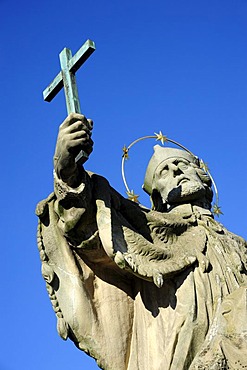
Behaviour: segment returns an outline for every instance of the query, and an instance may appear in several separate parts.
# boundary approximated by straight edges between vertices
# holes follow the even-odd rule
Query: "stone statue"
[[[54,193],[38,204],[36,213],[39,217],[38,243],[42,265],[42,272],[57,320],[57,329],[63,339],[70,338],[77,347],[96,359],[100,368],[110,370],[149,370],[242,369],[247,368],[247,278],[246,243],[244,239],[231,233],[215,220],[211,212],[212,191],[210,177],[199,167],[197,158],[184,150],[155,146],[155,151],[148,165],[143,188],[151,196],[152,210],[148,209],[123,197],[111,187],[105,178],[84,170],[83,165],[87,158],[83,156],[77,163],[75,159],[81,149],[89,156],[93,145],[91,138],[92,122],[80,114],[70,114],[60,127],[54,159]]]

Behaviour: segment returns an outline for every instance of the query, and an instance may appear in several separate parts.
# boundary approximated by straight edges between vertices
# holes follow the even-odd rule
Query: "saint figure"
[[[78,348],[95,358],[100,368],[107,370],[152,370],[241,369],[247,367],[247,306],[246,301],[247,283],[246,240],[230,232],[215,220],[211,211],[212,191],[210,178],[199,165],[197,158],[185,150],[155,146],[153,155],[148,165],[144,182],[144,189],[151,197],[152,209],[146,208],[125,198],[112,188],[105,178],[94,173],[85,171],[83,165],[92,151],[93,143],[91,139],[92,122],[79,114],[71,114],[60,127],[54,159],[54,192],[38,204],[36,213],[39,217],[38,244],[42,265],[42,272],[50,299],[57,318],[57,329],[63,339],[70,338]],[[76,162],[75,158],[82,149],[87,155]]]

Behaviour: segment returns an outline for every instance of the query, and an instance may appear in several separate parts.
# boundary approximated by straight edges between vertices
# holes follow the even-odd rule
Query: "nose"
[[[173,172],[173,177],[176,177],[184,173],[183,172],[177,165],[172,164],[171,167],[171,168]]]

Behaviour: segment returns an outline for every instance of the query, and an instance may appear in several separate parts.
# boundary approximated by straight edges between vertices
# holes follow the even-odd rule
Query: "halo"
[[[158,133],[154,133],[154,135],[150,135],[141,137],[135,140],[128,146],[124,146],[123,149],[121,168],[122,177],[128,198],[133,201],[139,203],[138,199],[139,195],[135,194],[134,190],[130,190],[126,179],[125,172],[125,163],[128,158],[129,160],[129,150],[136,144],[141,141],[148,139],[156,139],[156,141],[160,141],[164,146],[168,142],[172,143],[186,151],[195,158],[198,162],[199,167],[203,169],[206,174],[210,177],[214,190],[216,200],[212,207],[212,213],[218,216],[221,214],[223,214],[219,206],[219,199],[218,192],[215,181],[210,173],[209,169],[206,163],[201,159],[200,159],[184,146],[178,142],[170,139],[166,136],[160,131]]]

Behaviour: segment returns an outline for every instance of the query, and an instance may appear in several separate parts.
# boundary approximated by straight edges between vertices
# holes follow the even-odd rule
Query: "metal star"
[[[136,195],[132,189],[131,191],[128,191],[127,193],[129,201],[130,200],[134,202],[139,203],[138,199],[139,195]]]
[[[160,140],[162,144],[163,146],[164,144],[164,143],[168,141],[168,138],[164,135],[163,135],[161,131],[159,133],[155,133],[156,137],[156,141]]]
[[[217,204],[214,204],[212,208],[212,213],[215,215],[219,217],[221,213],[222,214],[223,214],[220,208]]]
[[[130,158],[129,157],[128,153],[129,151],[129,150],[125,145],[122,150],[123,150],[123,154],[122,157],[124,157],[126,159]]]

